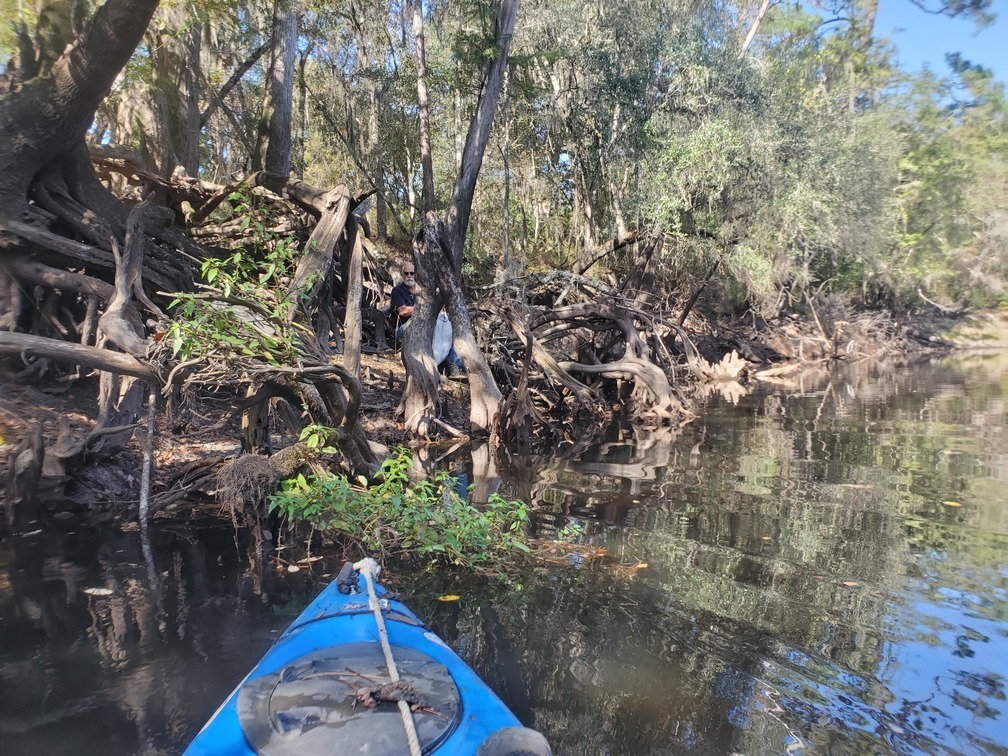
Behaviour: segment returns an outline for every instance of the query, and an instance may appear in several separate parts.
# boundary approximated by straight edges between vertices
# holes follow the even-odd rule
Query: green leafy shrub
[[[223,258],[209,258],[202,263],[201,271],[203,282],[196,293],[178,293],[169,306],[173,317],[167,336],[173,357],[182,360],[215,356],[227,358],[244,357],[275,365],[296,364],[299,355],[297,325],[288,321],[290,302],[286,290],[298,253],[297,241],[293,236],[277,233],[268,227],[269,218],[261,215],[246,193],[237,192],[230,197],[229,204],[244,242]]]
[[[355,481],[328,472],[284,480],[280,491],[270,497],[270,511],[280,513],[292,521],[307,522],[328,533],[348,536],[359,542],[364,549],[373,552],[399,551],[421,555],[431,560],[477,569],[487,564],[493,557],[516,551],[528,553],[523,528],[528,519],[528,506],[520,501],[509,501],[495,494],[485,507],[478,508],[465,500],[457,491],[457,479],[440,470],[432,480],[410,481],[409,472],[413,465],[409,450],[400,448],[383,465],[380,481],[369,488],[363,479]]]

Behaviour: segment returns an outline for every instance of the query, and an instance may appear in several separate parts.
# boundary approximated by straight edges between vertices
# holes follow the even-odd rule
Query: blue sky
[[[949,72],[943,56],[950,52],[961,52],[964,58],[994,71],[995,79],[1008,84],[1008,0],[992,0],[992,10],[997,16],[995,23],[977,32],[974,22],[926,14],[908,0],[880,0],[875,26],[876,37],[885,36],[896,46],[901,68],[915,72],[926,66],[940,75]],[[932,8],[938,4],[938,0],[931,0]]]

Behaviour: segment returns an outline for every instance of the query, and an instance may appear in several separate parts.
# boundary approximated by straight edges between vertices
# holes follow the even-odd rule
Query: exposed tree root
[[[326,191],[261,172],[242,182],[281,207],[284,215],[304,227],[306,217],[315,224],[290,285],[290,300],[297,305],[286,316],[302,328],[299,358],[287,364],[208,351],[198,360],[178,363],[163,337],[169,322],[162,309],[173,292],[192,290],[197,262],[221,252],[192,242],[173,223],[174,213],[145,201],[131,206],[115,197],[96,180],[83,150],[74,148],[37,175],[31,186],[35,202],[17,217],[0,213],[0,355],[19,356],[34,374],[61,363],[101,371],[99,423],[84,439],[60,438],[59,458],[66,467],[113,454],[128,442],[143,411],[144,381],[155,383],[168,398],[176,429],[186,425],[177,397],[210,391],[217,397],[230,395],[231,407],[218,414],[218,425],[239,410],[252,414],[252,427],[265,425],[270,401],[280,397],[297,410],[281,413],[294,436],[309,422],[338,428],[334,444],[343,451],[345,471],[372,474],[379,462],[358,423],[361,387],[355,371],[329,363],[329,336],[340,327],[333,291],[346,291],[343,281],[351,264],[361,265],[360,254],[352,262],[346,240],[358,239],[350,213],[369,193],[353,196],[344,186]],[[190,178],[159,179],[163,195],[180,207],[182,197],[203,219],[231,193]],[[270,330],[271,311],[255,302],[222,300],[220,306]],[[122,159],[110,167],[130,174],[132,180],[144,178]],[[247,405],[241,397],[265,386],[259,401]],[[352,306],[342,308],[342,314],[360,312],[361,287]],[[234,225],[232,242],[242,244],[242,226]],[[216,244],[230,243],[221,233],[214,234]],[[154,501],[153,508],[166,506],[165,499]]]

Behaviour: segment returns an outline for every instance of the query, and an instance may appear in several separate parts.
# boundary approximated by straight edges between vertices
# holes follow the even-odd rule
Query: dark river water
[[[395,575],[392,580],[406,602],[481,674],[524,722],[544,732],[557,754],[1006,752],[1008,739],[1008,356],[889,369],[848,366],[785,383],[759,385],[745,395],[712,396],[704,416],[678,432],[649,433],[614,426],[606,440],[557,460],[515,461],[502,470],[503,490],[536,505],[536,535],[574,542],[510,583],[466,580],[448,575]],[[55,523],[36,536],[0,541],[0,754],[178,753],[313,594],[334,564],[323,560],[297,571],[253,570],[230,530],[155,525],[149,551],[136,533],[113,527],[90,531],[72,520]]]

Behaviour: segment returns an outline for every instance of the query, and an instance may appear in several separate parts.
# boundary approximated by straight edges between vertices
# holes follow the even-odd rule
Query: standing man
[[[395,337],[397,341],[401,341],[405,329],[414,312],[416,289],[415,269],[412,262],[406,262],[402,268],[402,282],[393,288],[391,294],[391,312],[395,317]],[[454,380],[466,380],[466,375],[461,361],[452,346],[442,363],[448,378]]]

